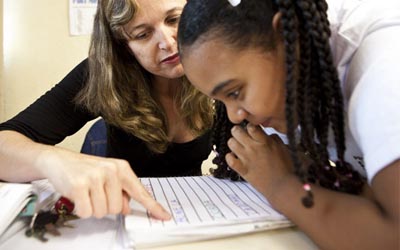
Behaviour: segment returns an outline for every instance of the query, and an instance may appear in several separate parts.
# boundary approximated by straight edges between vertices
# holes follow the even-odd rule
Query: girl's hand
[[[239,126],[234,126],[232,129],[232,137],[228,141],[228,145],[232,152],[226,155],[227,164],[236,171],[246,180],[253,185],[256,189],[264,194],[268,198],[273,192],[274,188],[278,187],[280,182],[286,177],[293,175],[293,169],[289,151],[286,146],[277,135],[273,135],[269,136],[263,131],[261,127],[249,124],[247,126],[247,131]]]
[[[164,210],[162,206],[153,199],[143,186],[126,161],[117,159],[107,158],[81,154],[58,148],[54,148],[40,156],[37,163],[43,173],[54,186],[59,193],[75,203],[75,214],[83,218],[93,216],[100,218],[108,214],[129,213],[129,199],[133,198],[143,205],[156,218],[166,220],[170,218],[170,214]]]

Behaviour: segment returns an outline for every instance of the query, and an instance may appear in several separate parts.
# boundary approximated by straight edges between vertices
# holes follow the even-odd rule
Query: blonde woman
[[[212,124],[212,105],[209,99],[197,91],[186,81],[178,53],[176,40],[178,24],[185,0],[100,0],[95,18],[88,59],[79,64],[59,83],[30,106],[12,119],[0,124],[0,179],[15,182],[24,182],[47,177],[58,191],[75,203],[77,216],[84,217],[94,216],[98,217],[127,211],[127,202],[129,197],[139,200],[156,218],[167,219],[171,216],[150,197],[138,180],[136,176],[170,176],[201,175],[201,162],[208,157],[211,148],[210,139],[210,128]],[[107,158],[81,154],[53,146],[76,132],[89,121],[101,116],[107,123]]]

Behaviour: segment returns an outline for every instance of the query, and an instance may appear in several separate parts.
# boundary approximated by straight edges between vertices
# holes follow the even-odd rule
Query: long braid
[[[313,161],[312,166],[307,166],[307,180],[314,183],[320,180],[319,168],[329,164],[329,159],[327,150],[329,125],[329,114],[330,110],[326,103],[329,98],[329,89],[324,85],[324,81],[321,76],[318,52],[315,53],[316,46],[310,28],[307,24],[308,20],[313,18],[315,11],[310,11],[309,4],[305,1],[296,1],[296,11],[299,22],[299,32],[301,36],[299,41],[300,55],[299,65],[309,65],[310,70],[307,75],[301,73],[298,80],[298,89],[306,89],[309,95],[307,96],[304,113],[304,117],[302,113],[298,113],[299,121],[301,128],[301,133],[304,133],[304,137],[308,137],[307,143],[303,143],[301,149],[306,152],[309,152]],[[335,179],[331,176],[328,176],[328,179]],[[318,138],[318,143],[314,140]]]
[[[317,6],[314,1],[302,1],[306,3],[301,6],[308,6],[311,12],[312,18],[306,19],[307,23],[305,24],[314,32],[310,32],[310,36],[311,36],[317,49],[316,51],[318,55],[319,59],[321,78],[323,88],[326,92],[328,114],[328,119],[331,123],[335,134],[335,144],[344,146],[344,133],[343,113],[341,112],[343,109],[343,102],[342,95],[338,93],[340,91],[340,87],[336,69],[333,64],[333,61],[329,43],[329,25],[324,14],[317,10]],[[342,161],[344,159],[343,155],[339,155],[339,159]],[[325,148],[325,137],[324,135],[323,145]],[[303,13],[305,12],[303,8]]]
[[[302,169],[302,165],[298,156],[297,151],[296,124],[296,104],[296,90],[297,84],[295,72],[296,72],[296,43],[298,39],[296,16],[295,8],[291,0],[277,0],[278,9],[282,16],[281,20],[282,26],[282,30],[285,48],[286,56],[285,60],[286,64],[286,106],[285,108],[287,124],[287,134],[289,142],[289,147],[294,167],[295,172],[303,183],[306,191],[307,191],[307,196],[303,197],[302,202],[305,207],[313,207],[313,197],[308,184],[307,183],[307,179],[306,172]]]
[[[227,116],[226,108],[224,104],[219,101],[215,101],[216,114],[215,115],[215,124],[213,129],[212,142],[215,147],[214,150],[216,153],[216,155],[212,162],[218,167],[210,170],[211,174],[218,178],[229,178],[233,180],[237,180],[241,178],[237,173],[228,166],[225,160],[225,155],[230,152],[231,152],[229,148],[226,143],[231,136],[231,130],[234,124],[230,122]]]
[[[318,81],[320,90],[319,94],[320,106],[320,116],[318,130],[318,139],[321,146],[320,152],[323,161],[326,165],[329,157],[326,149],[328,145],[328,138],[330,119],[331,114],[330,101],[332,95],[330,86],[331,82],[330,78],[326,71],[324,71],[324,59],[322,56],[321,49],[324,45],[325,39],[321,38],[320,30],[318,26],[319,18],[320,14],[315,10],[315,5],[307,3],[309,1],[297,1],[299,9],[299,13],[304,14],[304,23],[305,27],[308,31],[308,35],[312,41],[318,64],[314,70],[319,69],[319,77]],[[324,32],[323,35],[327,35]]]
[[[291,154],[295,170],[301,181],[305,183],[304,188],[307,192],[307,196],[303,198],[303,204],[307,207],[313,206],[313,197],[309,186],[305,182],[310,181],[316,182],[322,186],[336,190],[358,194],[361,190],[362,182],[360,176],[347,165],[344,160],[345,143],[343,105],[343,99],[336,70],[334,66],[329,44],[330,31],[325,12],[327,6],[321,3],[317,6],[313,1],[306,0],[302,1],[278,0],[277,4],[281,15],[282,30],[286,54],[286,69],[287,73],[286,86],[286,106],[287,132]],[[301,149],[309,151],[314,161],[308,168],[307,172],[302,170],[297,155],[298,151],[295,133],[295,116],[292,111],[296,107],[298,123],[301,127]],[[333,171],[331,167],[327,150],[330,125],[332,127],[339,159]],[[294,77],[296,57],[294,47],[297,41],[298,32],[300,37],[299,44],[301,56],[298,66],[299,76],[297,83]],[[315,120],[310,123],[310,113],[308,108],[310,103],[317,104],[319,114],[312,116]],[[320,84],[310,88],[309,93],[319,87],[318,95],[312,95],[314,100],[306,99],[305,93],[311,84]],[[317,63],[311,68],[313,72],[310,71],[310,58],[318,58]],[[307,72],[312,77],[317,77],[317,81],[309,79]],[[315,138],[313,132],[312,124],[316,125]],[[319,140],[316,146],[315,139]],[[310,55],[311,50],[315,55]],[[298,93],[293,93],[295,88]],[[308,49],[308,45],[313,47]]]
[[[333,62],[332,56],[327,57],[327,65],[331,66],[328,69],[334,82],[333,87],[334,96],[333,98],[335,102],[333,106],[334,114],[332,123],[335,136],[335,140],[338,158],[336,165],[337,174],[336,175],[336,180],[334,184],[336,190],[357,194],[361,192],[364,181],[358,172],[354,171],[351,167],[345,160],[344,153],[346,149],[345,142],[344,122],[343,97],[341,90],[337,72]],[[332,34],[329,26],[329,22],[327,18],[327,10],[328,6],[326,1],[316,1],[316,5],[321,14],[321,23],[323,23],[323,28],[328,36]],[[328,53],[330,53],[329,43],[327,47]]]
[[[359,174],[351,169],[351,167],[344,161],[345,143],[343,104],[343,99],[339,82],[337,72],[334,66],[329,43],[330,29],[326,14],[327,5],[322,1],[315,2],[310,0],[296,1],[301,10],[297,13],[302,13],[305,24],[306,30],[309,30],[315,47],[314,51],[318,57],[318,67],[312,68],[318,71],[321,77],[320,81],[323,83],[323,93],[319,93],[327,99],[326,106],[327,110],[326,114],[327,119],[332,127],[338,156],[338,161],[333,169],[330,164],[325,162],[324,165],[314,164],[314,168],[309,171],[317,176],[317,180],[321,186],[352,193],[357,193],[361,191],[361,187],[363,183]],[[317,137],[327,156],[326,146],[328,134],[328,129],[323,125],[320,135]]]
[[[316,138],[318,138],[321,133],[321,122],[322,116],[320,107],[323,106],[320,96],[322,95],[322,91],[320,85],[320,75],[318,71],[318,62],[317,55],[313,51],[314,46],[310,38],[307,39],[311,41],[310,42],[301,46],[302,47],[310,46],[309,49],[312,52],[309,57],[311,61],[310,64],[309,86],[307,90],[309,92],[309,96],[306,100],[308,104],[306,107],[310,110],[307,111],[308,115],[302,119],[306,120],[305,124],[305,128],[302,127],[302,131],[304,129],[310,131],[311,148],[306,148],[305,151],[309,151],[311,155],[315,162],[319,165],[323,165],[326,160],[326,149],[322,147],[321,143],[315,143]],[[301,58],[300,62],[309,59]],[[305,36],[309,37],[307,33],[305,33]],[[301,40],[299,44],[304,44]]]
[[[297,86],[297,115],[301,130],[301,142],[299,147],[299,151],[308,152],[315,163],[312,164],[319,166],[323,166],[327,160],[327,154],[326,149],[322,147],[320,143],[315,143],[314,134],[315,136],[315,128],[314,123],[320,119],[321,115],[317,115],[321,105],[320,98],[316,98],[320,95],[320,82],[318,72],[312,69],[317,68],[315,53],[312,53],[313,43],[308,34],[307,28],[303,25],[299,25],[299,50],[301,60],[299,62],[299,76]],[[314,183],[319,179],[314,169],[308,167],[306,181]],[[304,17],[298,14],[299,24],[304,23]],[[312,14],[305,12],[305,16],[309,16]]]
[[[310,77],[310,73],[312,68],[312,63],[315,61],[310,57],[312,56],[311,49],[311,41],[307,35],[307,31],[305,30],[304,26],[299,26],[299,40],[302,41],[299,46],[300,46],[300,56],[303,60],[299,61],[299,77],[297,85],[297,107],[298,121],[300,125],[301,129],[301,147],[303,151],[308,151],[309,153],[318,157],[319,156],[318,151],[319,150],[316,146],[313,139],[314,132],[314,128],[312,125],[315,115],[315,110],[311,108],[318,106],[311,102],[313,100],[319,100],[314,97],[316,91],[314,87],[315,83],[314,78]],[[302,19],[298,21],[302,24]]]

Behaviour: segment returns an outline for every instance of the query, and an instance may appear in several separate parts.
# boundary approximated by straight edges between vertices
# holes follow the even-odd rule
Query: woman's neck
[[[158,98],[168,98],[174,97],[181,86],[182,83],[181,78],[171,79],[160,77],[154,77],[152,87],[154,96]]]

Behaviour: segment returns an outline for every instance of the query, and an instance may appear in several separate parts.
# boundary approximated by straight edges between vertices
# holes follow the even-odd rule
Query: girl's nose
[[[233,107],[231,108],[227,107],[227,111],[229,120],[233,123],[236,124],[238,124],[245,120],[246,120],[247,116],[248,116],[248,112],[243,109],[244,108],[237,107]]]

